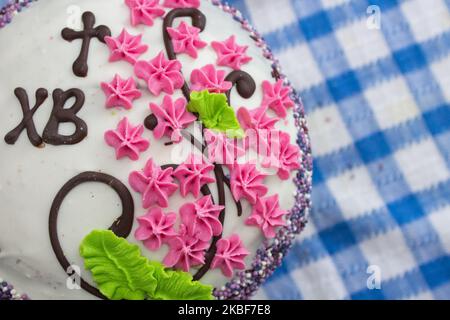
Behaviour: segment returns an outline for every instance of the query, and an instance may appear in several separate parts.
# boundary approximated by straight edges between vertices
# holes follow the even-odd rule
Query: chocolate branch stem
[[[166,28],[172,27],[174,20],[180,17],[191,17],[192,21],[192,25],[203,31],[206,25],[206,17],[198,9],[192,8],[181,8],[170,11],[165,17],[163,25],[163,36],[167,54],[170,60],[175,60],[176,56],[170,36]],[[194,280],[199,280],[210,268],[210,266],[217,250],[216,245],[222,236],[222,234],[219,236],[215,236],[208,250],[205,255],[205,263],[194,276]],[[214,172],[215,172],[217,187],[219,195],[219,205],[226,207],[225,206],[224,174],[222,166],[218,164],[215,164]],[[204,144],[199,142],[191,135],[182,135],[189,140],[189,141],[203,153],[205,148]],[[190,101],[190,88],[185,80],[182,91],[187,101]],[[223,227],[225,217],[225,208],[219,213],[219,219]],[[205,133],[202,127],[202,135]]]
[[[219,235],[213,237],[212,242],[208,250],[205,255],[205,263],[197,272],[193,277],[193,280],[198,281],[207,273],[210,268],[213,259],[216,253],[217,249],[217,243],[222,237],[223,232]],[[219,220],[223,227],[224,224],[225,216],[225,200],[224,179],[225,177],[222,166],[216,163],[214,169],[215,173],[219,199],[219,205],[224,206],[224,209],[220,212],[219,216]]]
[[[243,71],[237,71],[235,70],[227,76],[226,80],[231,82],[233,86],[226,94],[229,106],[231,103],[231,90],[235,85],[239,94],[244,98],[250,98],[256,90],[256,84],[252,77],[247,73]],[[205,255],[205,263],[197,272],[193,277],[194,280],[200,280],[209,270],[213,259],[217,250],[217,242],[221,239],[223,234],[214,237],[210,246]],[[219,197],[219,205],[225,206],[225,195],[224,184],[231,190],[231,185],[229,179],[224,174],[222,165],[215,164],[215,172]],[[219,220],[223,227],[225,218],[225,209],[223,209],[219,216]],[[238,216],[242,216],[242,207],[240,202],[235,201],[238,212]]]
[[[167,29],[172,27],[175,19],[181,17],[190,17],[192,20],[192,25],[203,31],[206,25],[206,18],[202,12],[194,8],[180,8],[170,11],[166,16],[163,25],[163,34],[165,46],[168,58],[172,60],[176,60],[176,54],[174,50],[173,44]],[[245,98],[250,98],[254,93],[256,89],[256,84],[252,77],[247,73],[243,71],[233,71],[228,75],[227,80],[233,83],[236,87],[240,95]],[[225,221],[225,184],[231,189],[230,182],[225,176],[222,165],[218,164],[214,164],[214,170],[215,174],[219,200],[219,205],[223,206],[224,208],[219,215],[219,220],[223,227]],[[217,249],[217,242],[222,238],[222,234],[213,237],[211,244],[205,255],[205,263],[192,278],[199,281],[209,270]],[[198,149],[203,153],[206,148],[203,143],[198,142],[191,134],[187,134],[182,132],[183,136],[187,139]],[[182,91],[187,101],[189,101],[191,92],[189,86],[185,80]],[[239,217],[242,213],[242,207],[240,202],[236,202]],[[226,93],[228,102],[230,105],[230,91]],[[202,128],[202,135],[204,135],[204,131]]]
[[[237,211],[237,213],[239,217],[242,216],[242,205],[240,200],[235,200]],[[230,191],[231,191],[231,186],[230,179],[228,177],[224,176],[224,183],[226,184]]]

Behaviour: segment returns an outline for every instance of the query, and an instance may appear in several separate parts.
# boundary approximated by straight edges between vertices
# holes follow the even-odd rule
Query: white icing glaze
[[[81,41],[67,42],[60,37],[61,29],[80,18],[69,15],[78,7],[80,13],[91,10],[96,16],[96,25],[104,24],[110,27],[113,36],[117,36],[124,26],[131,34],[144,33],[143,42],[151,47],[141,58],[148,60],[164,49],[162,38],[162,19],[156,19],[154,27],[143,26],[131,27],[129,20],[129,10],[122,0],[67,0],[61,1],[39,1],[15,17],[13,23],[0,31],[0,41],[8,50],[1,50],[2,72],[0,79],[0,256],[0,276],[15,284],[18,291],[28,293],[33,299],[89,299],[94,297],[82,290],[69,290],[66,285],[67,276],[57,261],[50,244],[48,229],[49,209],[56,193],[70,178],[84,171],[100,171],[113,175],[128,186],[128,176],[131,171],[141,169],[150,156],[159,164],[174,163],[172,152],[175,148],[162,145],[165,140],[155,141],[151,132],[146,130],[143,136],[151,141],[151,147],[135,163],[127,158],[116,162],[113,148],[106,145],[102,136],[106,130],[114,128],[123,116],[127,116],[132,124],[140,124],[149,113],[148,103],[161,103],[163,95],[155,98],[146,90],[144,82],[138,82],[144,96],[135,102],[132,111],[108,110],[104,107],[105,97],[100,88],[100,81],[110,82],[116,72],[124,78],[133,75],[132,66],[124,61],[108,63],[109,49],[96,40],[92,40],[89,55],[89,72],[87,78],[78,78],[72,73],[71,66],[79,51]],[[56,88],[79,88],[85,93],[86,103],[78,115],[87,123],[89,130],[87,138],[74,146],[47,146],[43,149],[32,147],[24,130],[15,145],[7,145],[2,138],[22,120],[22,114],[19,103],[13,93],[18,86],[26,88],[32,107],[36,90],[40,87],[46,88],[50,95],[33,117],[40,135],[48,120],[53,103],[50,93]],[[89,183],[75,188],[62,204],[58,223],[59,235],[64,250],[70,262],[82,267],[82,277],[92,283],[89,273],[85,271],[78,250],[79,243],[91,230],[107,228],[121,212],[120,200],[114,191],[101,184]],[[239,44],[249,45],[248,53],[254,60],[241,68],[253,76],[257,83],[257,93],[248,100],[243,99],[233,90],[232,104],[236,109],[241,106],[255,108],[259,106],[262,98],[261,81],[271,78],[271,67],[247,32],[226,13],[216,8],[207,1],[203,1],[200,9],[207,17],[207,26],[201,37],[203,41],[224,40],[234,33]],[[243,222],[250,213],[250,205],[243,200],[243,217],[238,218],[232,197],[227,189],[227,211],[224,229],[225,238],[234,232],[238,233],[246,246],[252,253],[246,260],[248,267],[263,239],[259,228],[245,226]],[[295,186],[291,180],[280,181],[275,174],[266,179],[270,194],[279,193],[281,207],[288,210],[293,206]],[[215,62],[216,56],[211,46],[199,51],[199,58],[194,60],[186,55],[179,55],[186,78],[193,69]],[[167,251],[166,245],[157,253],[150,252],[134,238],[135,223],[128,240],[139,244],[143,253],[150,259],[161,260]],[[201,281],[221,287],[227,280],[219,270],[211,270]],[[288,119],[277,124],[278,128],[289,132],[294,144],[296,132],[291,110]],[[166,211],[176,211],[186,201],[177,192],[170,200],[170,206]],[[141,196],[132,191],[135,202],[135,217],[145,213],[141,206]],[[61,126],[60,133],[70,133],[71,126]],[[216,189],[213,183],[211,188],[216,198]],[[180,90],[175,96],[181,96]]]

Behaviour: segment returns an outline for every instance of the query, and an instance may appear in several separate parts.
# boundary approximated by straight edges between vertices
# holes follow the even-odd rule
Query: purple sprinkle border
[[[30,300],[28,296],[25,294],[21,294],[17,292],[14,288],[14,286],[8,283],[2,279],[0,277],[0,301],[9,300]]]
[[[294,206],[290,211],[286,218],[287,225],[279,229],[274,240],[264,242],[262,246],[258,249],[250,269],[236,273],[236,276],[222,288],[214,290],[214,295],[220,300],[242,300],[249,299],[258,289],[273,273],[281,264],[284,257],[293,244],[296,236],[302,231],[306,224],[311,204],[310,198],[312,182],[312,159],[310,143],[303,105],[300,97],[282,72],[278,61],[274,56],[270,48],[263,38],[250,24],[237,9],[231,6],[226,2],[218,0],[208,0],[214,5],[226,12],[232,15],[233,19],[239,22],[245,30],[249,32],[251,37],[261,49],[264,57],[272,63],[272,68],[283,80],[285,85],[291,88],[291,97],[295,103],[294,112],[295,124],[298,130],[297,138],[297,142],[302,152],[301,166],[294,181],[297,187]]]
[[[295,103],[294,112],[295,125],[298,129],[297,142],[302,152],[301,167],[298,171],[294,181],[297,187],[295,195],[295,204],[286,218],[287,225],[278,230],[276,238],[270,241],[266,240],[256,253],[250,269],[236,273],[235,277],[220,289],[214,289],[214,294],[218,300],[240,300],[249,299],[267,279],[281,264],[284,257],[293,244],[295,238],[305,227],[311,204],[310,198],[312,182],[312,159],[310,143],[303,105],[300,97],[282,72],[278,61],[274,57],[270,48],[263,38],[250,24],[237,9],[231,6],[226,2],[219,0],[208,0],[223,11],[232,15],[233,19],[240,23],[245,30],[249,32],[251,37],[261,49],[264,57],[270,61],[274,70],[283,80],[285,85],[292,89],[291,97]],[[11,22],[13,16],[36,0],[10,0],[7,5],[0,10],[0,28]],[[28,297],[24,295],[16,295],[16,299],[12,296],[9,300],[23,300]]]
[[[13,16],[20,12],[27,7],[33,2],[38,0],[9,0],[5,6],[0,9],[0,29],[4,27],[11,22]],[[0,279],[0,301],[5,300],[30,300],[29,295],[17,293],[12,284],[10,284],[2,279]]]
[[[22,11],[22,9],[26,8],[27,7],[33,2],[38,1],[36,0],[9,0],[5,6],[0,10],[0,28],[4,27],[12,21],[14,15]]]

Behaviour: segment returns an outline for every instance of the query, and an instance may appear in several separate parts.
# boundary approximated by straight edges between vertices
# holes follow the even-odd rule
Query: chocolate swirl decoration
[[[64,253],[59,240],[57,228],[59,211],[63,201],[66,197],[74,188],[83,183],[90,182],[98,182],[103,183],[111,187],[118,195],[122,204],[122,213],[120,217],[115,220],[109,229],[120,237],[126,238],[131,233],[134,217],[134,204],[132,196],[129,190],[121,181],[114,177],[103,173],[95,172],[84,172],[69,180],[59,191],[55,197],[52,204],[49,217],[49,230],[51,245],[55,253],[57,259],[66,273],[69,270],[70,264]],[[83,289],[97,297],[103,299],[107,299],[99,290],[91,285],[81,278],[80,284]]]
[[[163,37],[166,50],[169,60],[176,60],[176,53],[175,53],[172,41],[167,29],[173,26],[173,23],[175,19],[183,17],[190,17],[192,21],[192,26],[199,28],[201,32],[205,29],[206,25],[206,18],[204,14],[199,10],[195,8],[177,8],[169,12],[164,19],[163,26]],[[188,102],[190,99],[190,90],[189,86],[185,80],[182,90],[183,94]]]
[[[224,80],[232,83],[232,89],[228,90],[226,94],[229,106],[231,103],[231,92],[233,89],[233,87],[236,87],[237,91],[242,98],[248,99],[252,97],[256,90],[256,84],[254,80],[251,75],[244,71],[240,70],[233,70]]]

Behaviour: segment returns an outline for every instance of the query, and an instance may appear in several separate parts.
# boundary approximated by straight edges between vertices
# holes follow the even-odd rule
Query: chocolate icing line
[[[233,196],[236,206],[237,210],[237,213],[239,217],[242,216],[243,212],[242,209],[242,205],[240,200],[235,200]],[[230,179],[226,176],[223,177],[224,182],[230,190],[231,192],[231,186]]]
[[[181,128],[180,133],[180,134],[200,151],[203,153],[206,148],[207,147],[203,144],[191,134],[185,130]],[[144,126],[151,131],[153,131],[157,125],[158,121],[155,115],[151,114],[145,118],[144,122]],[[173,144],[173,142],[166,142],[165,145],[168,146]]]
[[[88,11],[83,13],[82,18],[84,29],[81,31],[76,31],[67,27],[62,30],[61,34],[64,39],[71,42],[76,39],[82,39],[82,44],[79,56],[74,62],[72,68],[75,75],[79,77],[86,77],[88,72],[88,65],[87,61],[89,52],[90,42],[92,38],[97,38],[101,42],[105,43],[104,37],[111,36],[111,31],[107,26],[103,25],[98,26],[94,28],[95,22],[96,21],[95,16],[92,12]]]
[[[5,142],[9,144],[15,144],[19,137],[22,131],[26,128],[28,137],[30,141],[34,146],[38,147],[43,145],[43,140],[37,132],[33,119],[34,114],[47,98],[48,96],[48,91],[43,88],[39,88],[35,94],[36,100],[34,107],[30,109],[29,101],[27,91],[23,88],[19,87],[14,90],[15,95],[19,101],[22,109],[23,114],[23,118],[19,125],[8,133],[6,135],[4,138]]]
[[[172,40],[166,28],[172,27],[175,19],[183,17],[190,17],[192,21],[192,26],[199,28],[201,32],[205,29],[206,25],[206,18],[204,14],[199,10],[195,8],[177,8],[172,10],[168,13],[164,19],[163,26],[163,37],[166,50],[169,60],[176,60],[176,54],[173,45]],[[183,94],[188,102],[190,99],[190,93],[191,91],[186,81],[185,82],[182,88]]]
[[[237,90],[240,96],[246,99],[248,99],[252,97],[256,90],[256,84],[254,80],[251,75],[244,71],[240,70],[233,70],[224,80],[231,82],[233,86],[228,90],[226,94],[229,106],[231,103],[231,99],[230,97],[234,86]]]
[[[203,154],[207,147],[203,143],[196,139],[193,135],[188,132],[184,131],[186,130],[181,130],[181,135],[186,139],[190,141],[192,145],[193,145]],[[203,133],[203,128],[202,130],[202,135]]]
[[[223,232],[219,235],[213,237],[211,244],[205,255],[205,264],[194,274],[193,278],[194,282],[199,280],[209,271],[213,259],[216,254],[217,248],[217,242],[222,238]],[[225,196],[224,179],[225,177],[222,166],[218,164],[215,164],[214,173],[215,171],[217,190],[218,188],[219,205],[224,206],[224,209],[220,212],[219,216],[219,220],[222,226],[224,225],[225,215],[226,210],[225,205]]]
[[[49,232],[51,245],[58,261],[66,273],[71,264],[70,264],[64,253],[58,237],[57,222],[60,208],[65,198],[74,188],[83,183],[90,182],[98,182],[103,183],[111,187],[118,195],[122,203],[122,213],[120,217],[115,220],[109,229],[120,237],[126,238],[131,233],[134,217],[134,204],[132,196],[129,190],[121,181],[114,177],[103,173],[95,172],[84,172],[69,180],[58,192],[54,199],[50,210],[49,221]],[[92,294],[102,299],[107,299],[99,290],[91,285],[81,278],[80,284],[83,289]]]

